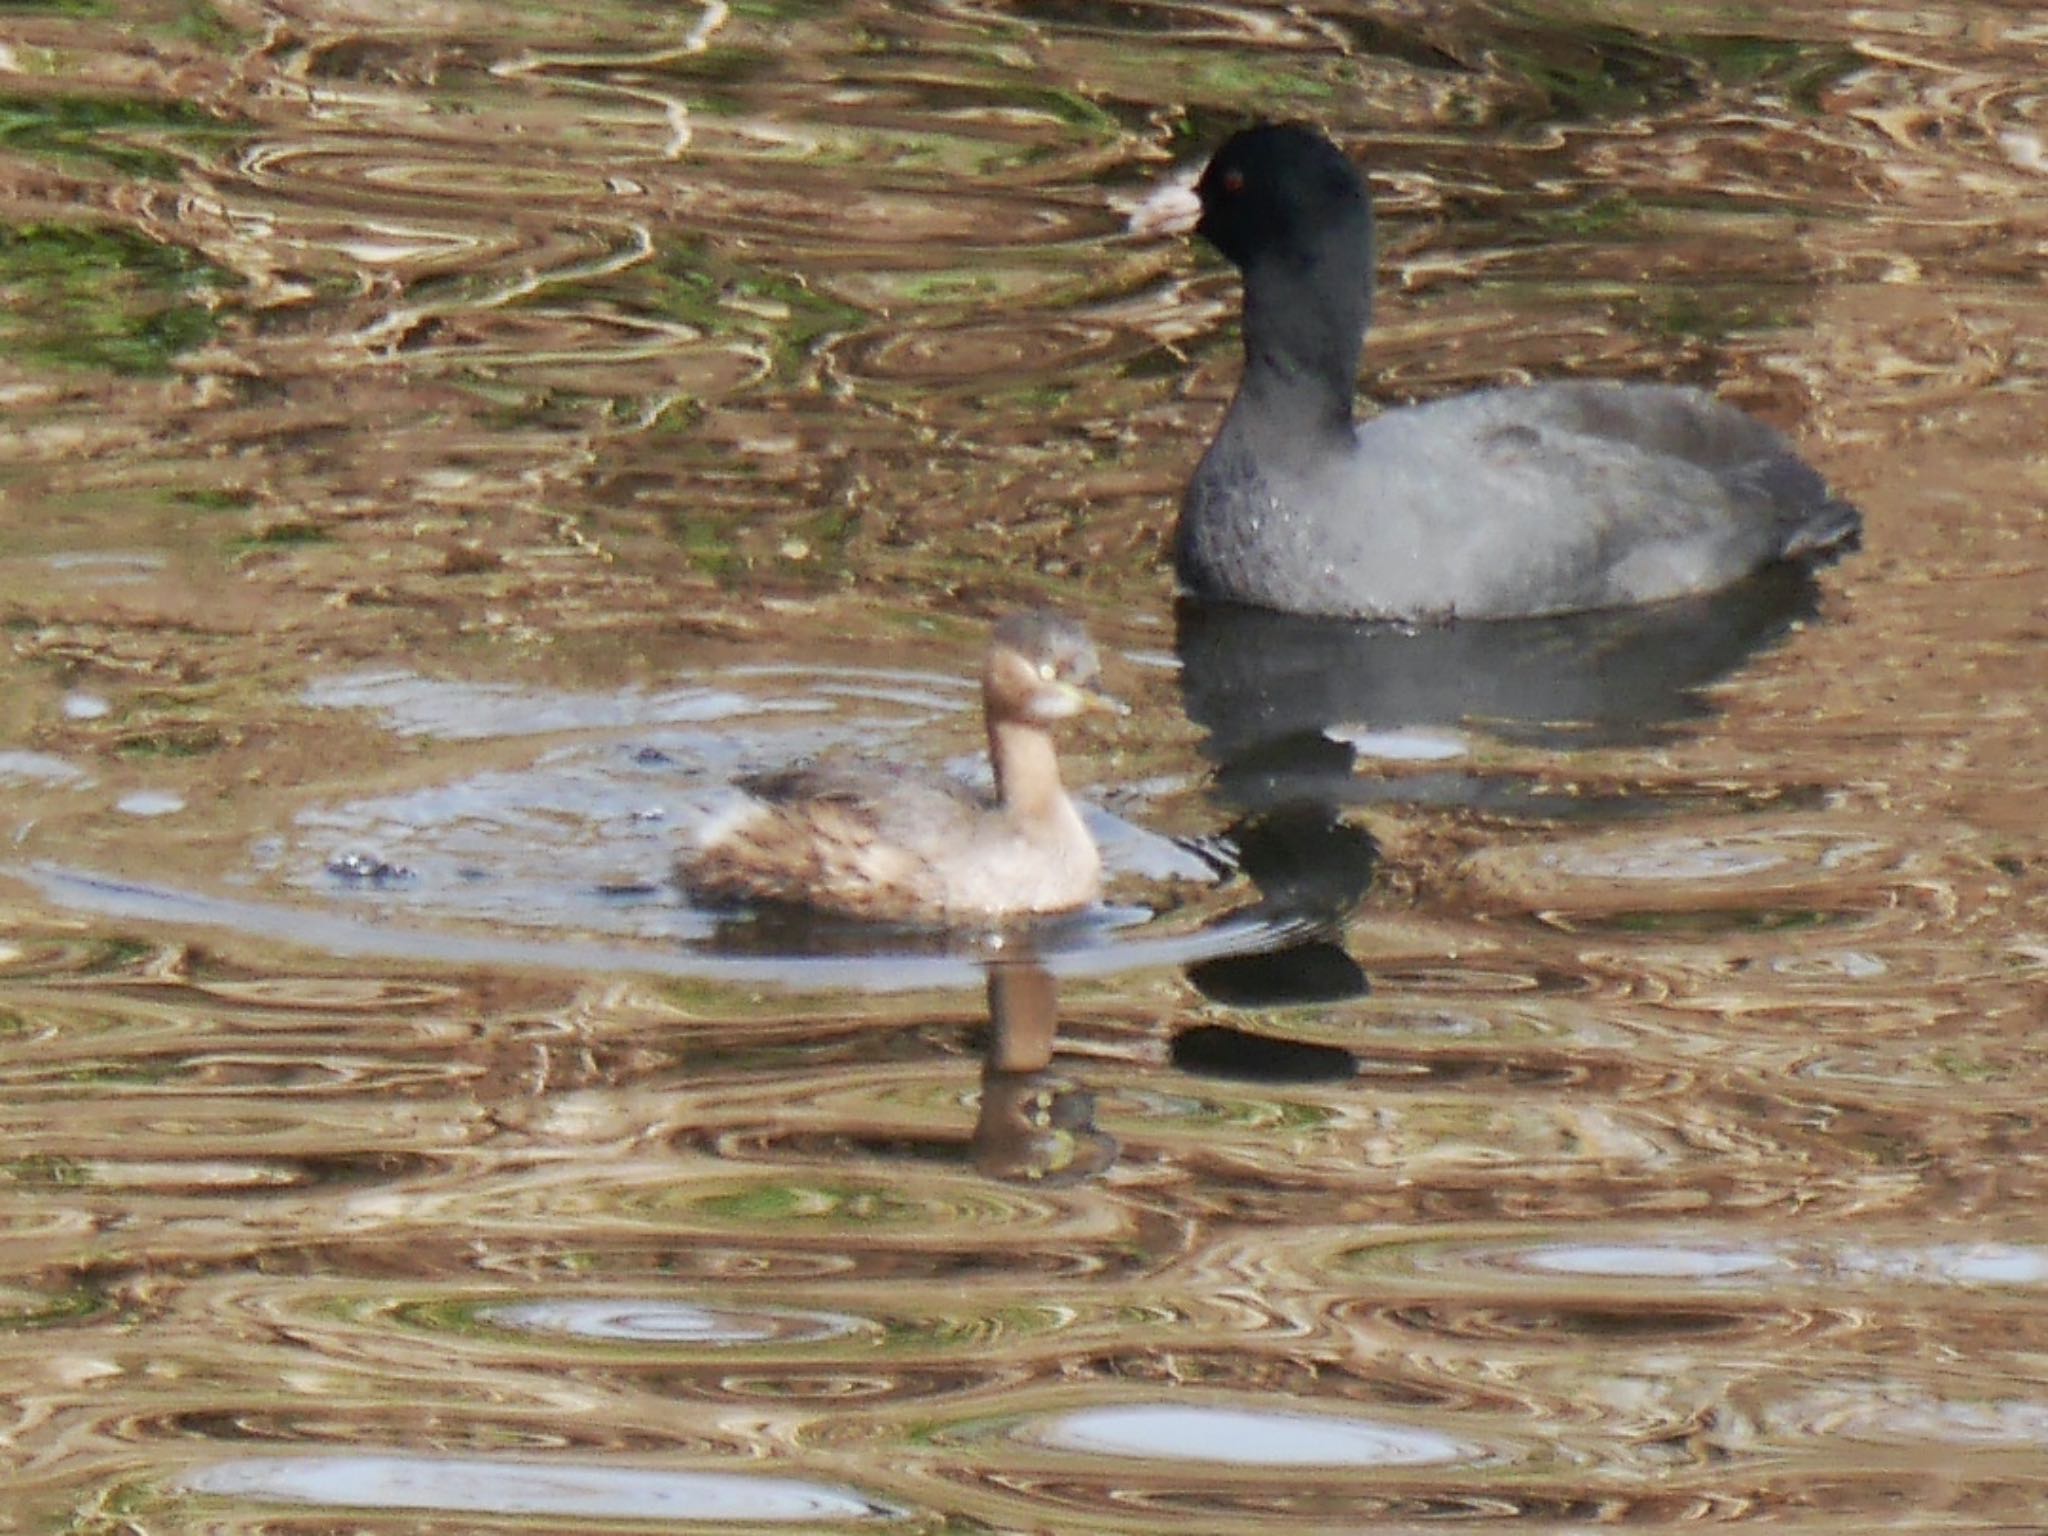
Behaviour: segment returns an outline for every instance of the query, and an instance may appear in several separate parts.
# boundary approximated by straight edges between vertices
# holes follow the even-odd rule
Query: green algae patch
[[[813,290],[799,275],[737,260],[696,239],[660,246],[651,259],[593,279],[556,284],[514,305],[557,305],[568,302],[606,305],[626,314],[683,323],[707,339],[739,343],[760,349],[769,359],[777,382],[792,383],[815,347],[826,338],[870,324],[868,313]]]
[[[1575,921],[1575,926],[1591,930],[1596,927],[1631,933],[1711,936],[1742,932],[1773,932],[1796,931],[1825,927],[1839,920],[1836,914],[1811,909],[1739,908],[1729,909],[1682,911],[1633,910],[1612,914],[1597,923]]]
[[[630,276],[648,283],[640,298],[653,312],[691,325],[712,336],[745,338],[768,347],[779,379],[788,382],[817,344],[826,337],[869,324],[867,313],[816,292],[797,276],[732,261],[697,243],[668,246]]]
[[[0,1164],[0,1178],[10,1183],[52,1188],[81,1188],[96,1182],[86,1164],[78,1159],[45,1153],[35,1153]]]
[[[1212,146],[1223,132],[1244,126],[1247,115],[1276,116],[1314,114],[1363,87],[1358,67],[1342,57],[1230,52],[1170,42],[1131,40],[1101,61],[1102,78],[1097,96],[1121,95],[1134,100],[1164,99],[1179,102],[1182,113],[1200,125],[1200,142]]]
[[[219,486],[202,486],[172,490],[169,494],[169,500],[173,505],[202,512],[228,512],[245,511],[255,503],[255,494],[245,489]]]
[[[109,1302],[103,1293],[84,1285],[79,1285],[54,1295],[0,1286],[0,1333],[16,1333],[58,1327],[95,1318],[109,1311]]]
[[[0,93],[0,145],[13,151],[72,163],[94,165],[132,178],[174,180],[193,156],[177,154],[164,143],[219,147],[241,141],[247,128],[193,103],[95,96],[47,96]]]
[[[1577,238],[1643,232],[1644,210],[1640,204],[1625,194],[1606,193],[1567,208],[1533,210],[1526,215],[1527,221],[1551,236]]]
[[[751,21],[776,25],[833,16],[845,8],[844,0],[738,0],[733,6],[735,13]]]
[[[83,20],[119,20],[132,29],[143,33],[158,32],[206,45],[224,45],[236,41],[242,34],[206,0],[177,0],[139,5],[130,0],[0,0],[0,17],[11,15],[41,15]]]
[[[1618,305],[1617,318],[1640,332],[1670,340],[1719,343],[1741,333],[1787,329],[1797,323],[1797,310],[1781,296],[1749,296],[1726,293],[1703,293],[1691,290],[1669,289],[1650,291],[1634,301]]]
[[[1657,109],[1722,87],[1771,94],[1807,113],[1818,111],[1823,92],[1862,63],[1854,50],[1843,44],[1770,37],[1745,31],[1727,33],[1630,26],[1611,20],[1605,7],[1579,7],[1576,17],[1551,14],[1552,8],[1526,3],[1504,4],[1505,15],[1520,23],[1492,51],[1500,69],[1540,94],[1546,116],[1586,121],[1614,118]]]
[[[1864,64],[1860,55],[1846,44],[1801,42],[1744,35],[1726,36],[1694,35],[1673,39],[1673,50],[1702,66],[1719,84],[1735,87],[1769,87],[1799,109],[1812,114],[1821,110],[1821,94]]]
[[[228,735],[217,726],[196,722],[188,724],[171,724],[145,728],[123,735],[114,745],[114,751],[122,758],[131,761],[157,761],[196,758],[221,750],[229,741]]]
[[[300,519],[288,519],[272,523],[232,542],[231,549],[236,555],[332,542],[333,536],[329,530],[316,522]]]
[[[914,1189],[820,1181],[816,1183],[752,1184],[684,1200],[692,1215],[715,1222],[771,1228],[798,1226],[849,1229],[920,1227],[950,1221],[972,1226],[1000,1218],[1009,1207],[1002,1197],[973,1192],[945,1201],[921,1197]]]
[[[17,358],[60,366],[94,368],[132,376],[167,373],[174,357],[213,338],[219,297],[238,280],[190,250],[110,227],[34,224],[0,227],[0,340]]]

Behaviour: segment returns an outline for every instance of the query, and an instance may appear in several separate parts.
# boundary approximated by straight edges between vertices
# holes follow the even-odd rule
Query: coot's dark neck
[[[1246,266],[1243,332],[1246,366],[1239,393],[1246,406],[1264,413],[1282,413],[1291,424],[1306,429],[1348,429],[1353,419],[1353,402],[1364,333],[1370,320],[1373,261],[1370,223],[1361,219],[1329,232],[1310,249],[1258,255]]]

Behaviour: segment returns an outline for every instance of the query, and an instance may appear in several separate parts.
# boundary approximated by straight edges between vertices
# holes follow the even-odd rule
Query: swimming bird
[[[1178,578],[1190,594],[1302,614],[1416,621],[1511,618],[1644,604],[1717,589],[1770,562],[1814,562],[1855,544],[1862,520],[1774,430],[1698,389],[1656,383],[1572,381],[1489,389],[1354,420],[1356,374],[1371,313],[1373,230],[1369,192],[1358,170],[1330,140],[1307,126],[1265,124],[1233,135],[1215,153],[1180,211],[1140,210],[1151,228],[1190,227],[1241,270],[1245,367],[1235,396],[1185,492],[1173,544]]]
[[[865,919],[951,925],[1071,911],[1097,900],[1101,883],[1100,852],[1062,784],[1052,736],[1055,724],[1087,711],[1122,709],[1098,690],[1099,655],[1083,628],[1071,619],[1038,610],[1010,616],[994,627],[984,656],[981,686],[994,793],[981,792],[953,778],[867,763],[827,763],[741,780],[724,806],[685,829],[686,845],[677,857],[677,879],[693,896],[714,901],[764,902]]]

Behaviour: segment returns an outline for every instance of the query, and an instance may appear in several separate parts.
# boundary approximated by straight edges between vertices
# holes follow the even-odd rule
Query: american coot
[[[1477,392],[1353,421],[1353,394],[1363,336],[1370,319],[1373,258],[1370,198],[1360,174],[1330,140],[1306,126],[1265,125],[1237,133],[1216,152],[1195,187],[1200,216],[1192,227],[1243,272],[1245,369],[1236,395],[1184,498],[1174,549],[1179,577],[1190,593],[1298,613],[1384,619],[1506,618],[1635,605],[1714,590],[1771,561],[1808,562],[1854,543],[1861,519],[1773,430],[1695,389],[1655,384],[1576,381]]]
[[[1062,785],[1049,728],[1085,710],[1122,708],[1094,689],[1099,670],[1096,649],[1079,625],[1055,614],[1035,612],[1011,616],[994,628],[985,657],[981,689],[996,792],[992,798],[943,775],[921,776],[875,765],[827,764],[744,780],[723,801],[696,806],[677,860],[678,881],[693,895],[716,900],[771,902],[853,917],[904,922],[953,922],[1061,912],[1087,905],[1099,895],[1101,865],[1097,847]]]

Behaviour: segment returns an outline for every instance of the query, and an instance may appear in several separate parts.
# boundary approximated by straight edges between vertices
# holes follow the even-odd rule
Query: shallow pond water
[[[92,0],[0,5],[0,1051],[7,1152],[0,1164],[0,1516],[33,1531],[853,1529],[1101,1532],[1642,1527],[1714,1520],[1843,1531],[2036,1529],[2048,1504],[2048,895],[2042,714],[2048,709],[2048,30],[2034,5],[1438,3],[1278,8],[1155,0],[983,4]],[[1369,163],[1383,216],[1380,303],[1362,390],[1385,404],[1536,375],[1689,379],[1779,423],[1868,515],[1865,550],[1836,568],[1648,613],[1404,634],[1176,606],[1161,554],[1176,495],[1236,376],[1235,278],[1211,256],[1129,231],[1145,191],[1255,113],[1314,117]],[[1048,601],[1088,620],[1131,715],[1078,732],[1067,755],[1113,873],[1108,905],[1019,944],[693,910],[665,880],[677,802],[740,771],[851,748],[977,771],[972,667],[989,616]]]

